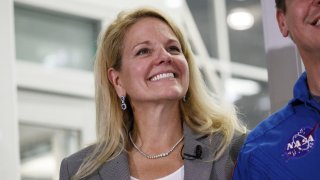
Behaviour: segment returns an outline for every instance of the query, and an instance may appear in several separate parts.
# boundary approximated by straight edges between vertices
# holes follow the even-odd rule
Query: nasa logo
[[[285,153],[282,155],[284,156],[286,160],[293,158],[296,158],[301,157],[307,154],[314,146],[315,141],[313,136],[312,133],[310,133],[312,130],[312,128],[302,128],[296,133],[295,133],[286,145],[285,149]]]

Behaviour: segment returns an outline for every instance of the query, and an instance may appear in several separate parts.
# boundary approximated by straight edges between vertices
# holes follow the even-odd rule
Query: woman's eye
[[[150,50],[146,48],[144,48],[140,50],[136,53],[137,56],[146,54],[150,53]]]
[[[169,52],[175,54],[179,54],[181,51],[179,47],[175,46],[170,46],[168,49]]]

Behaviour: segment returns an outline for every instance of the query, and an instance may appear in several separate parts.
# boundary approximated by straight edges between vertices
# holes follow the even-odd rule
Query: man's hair
[[[275,0],[276,6],[276,8],[283,11],[284,12],[286,12],[286,7],[285,0]]]

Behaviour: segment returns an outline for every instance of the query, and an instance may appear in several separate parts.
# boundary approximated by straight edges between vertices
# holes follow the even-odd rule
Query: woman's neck
[[[139,146],[144,149],[150,149],[150,151],[154,151],[161,152],[166,150],[176,143],[177,140],[181,138],[183,134],[181,116],[180,118],[179,102],[176,103],[163,105],[151,106],[146,106],[142,108],[135,107],[133,111],[134,113],[134,125],[132,135],[135,143]]]

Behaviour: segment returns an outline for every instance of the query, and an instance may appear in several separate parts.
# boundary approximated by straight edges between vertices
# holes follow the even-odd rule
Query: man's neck
[[[307,80],[309,88],[312,94],[316,96],[320,96],[320,57],[319,53],[315,54],[301,54],[303,61],[307,74]],[[320,50],[319,51],[320,53]]]

